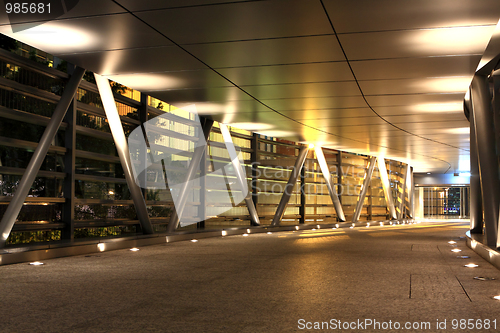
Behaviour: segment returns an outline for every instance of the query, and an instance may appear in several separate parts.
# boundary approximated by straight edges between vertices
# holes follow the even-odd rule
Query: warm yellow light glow
[[[311,144],[308,145],[309,150],[310,149],[312,149],[316,146],[315,145],[311,143]]]
[[[472,77],[445,77],[441,78],[428,78],[421,80],[419,80],[412,86],[420,91],[441,93],[460,92],[465,92],[468,88],[471,82]],[[451,104],[450,102],[445,104]]]
[[[52,21],[25,30],[14,33],[12,31],[10,25],[4,25],[0,27],[0,33],[7,35],[22,42],[43,50],[50,53],[69,53],[85,51],[95,48],[99,41],[99,37],[81,29],[77,29],[69,26],[60,21]]]
[[[250,229],[245,230],[248,232],[246,233],[250,233]]]
[[[267,234],[272,234],[272,232],[267,232]]]
[[[475,53],[482,54],[486,47],[496,26],[471,26],[469,27],[456,27],[446,28],[426,29],[418,30],[411,34],[411,39],[408,39],[405,33],[404,38],[402,42],[407,45],[407,48],[417,54],[434,54],[438,53],[449,54],[471,54]]]
[[[385,225],[383,224],[385,223],[381,222],[379,224],[381,227]]]
[[[461,127],[459,128],[455,128],[443,129],[443,132],[450,134],[470,134],[470,127]]]
[[[222,229],[222,233],[221,231],[222,236],[226,236],[227,235],[227,231],[223,230]]]
[[[119,83],[137,90],[144,91],[152,91],[179,88],[182,86],[182,80],[170,76],[166,73],[149,73],[145,74],[129,74],[111,75],[105,76],[109,79]]]
[[[260,131],[261,130],[255,132],[265,136],[274,137],[287,137],[296,135],[296,133],[291,131],[275,130],[268,130]]]
[[[295,229],[298,230],[299,230],[299,226],[295,226]]]
[[[110,195],[114,195],[114,193],[111,189],[108,193]]]
[[[366,226],[367,228],[370,227],[370,223],[367,223]]]
[[[336,223],[335,228],[339,228],[339,224],[337,224]]]
[[[231,123],[226,125],[230,126],[235,127],[239,129],[251,131],[266,130],[272,129],[276,126],[269,124],[262,123],[244,122],[238,122],[236,123]]]
[[[429,103],[425,104],[418,104],[411,106],[411,110],[417,112],[463,112],[463,104],[461,103]]]
[[[246,233],[241,236],[247,237],[249,235]]]
[[[101,243],[97,244],[97,246],[100,252],[103,252],[105,249],[105,245],[104,243]]]

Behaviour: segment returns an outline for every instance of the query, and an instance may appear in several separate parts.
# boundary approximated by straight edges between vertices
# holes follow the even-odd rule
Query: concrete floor
[[[500,326],[500,302],[491,297],[500,294],[500,272],[469,249],[462,237],[467,229],[467,223],[441,221],[414,225],[292,232],[205,239],[195,242],[181,242],[141,248],[137,253],[127,250],[104,252],[98,255],[73,257],[47,260],[43,266],[19,264],[0,267],[1,332],[297,332],[309,322],[356,321],[356,328],[341,331],[385,331],[371,326],[357,326],[357,320],[373,319],[384,325],[411,322],[431,322],[430,332],[437,332],[436,323],[446,321],[446,331],[452,331],[453,319],[466,319],[497,320],[496,332]],[[462,250],[458,255],[469,255],[471,259],[458,259],[449,240],[457,240],[456,247]],[[475,281],[474,276],[495,277],[493,281]],[[479,268],[467,268],[462,265],[473,262],[479,264]],[[475,328],[468,332],[488,331]],[[405,331],[425,331],[419,329]]]

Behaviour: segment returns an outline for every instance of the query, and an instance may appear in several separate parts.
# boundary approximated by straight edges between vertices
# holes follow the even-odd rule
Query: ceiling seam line
[[[346,61],[353,76],[355,80],[362,97],[368,107],[379,117],[388,124],[402,131],[414,136],[433,142],[454,148],[460,150],[462,148],[457,147],[441,142],[423,137],[419,135],[413,133],[400,127],[395,125],[388,121],[376,112],[367,100],[360,86],[356,76],[345,51],[343,47],[337,34],[332,21],[322,0],[320,0],[322,6],[329,22],[334,33],[337,39],[339,45],[345,57]],[[450,166],[451,168],[451,163]]]

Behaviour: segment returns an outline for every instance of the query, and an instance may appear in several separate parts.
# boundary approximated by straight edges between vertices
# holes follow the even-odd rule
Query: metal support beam
[[[307,200],[305,192],[306,178],[306,174],[304,166],[301,170],[300,175],[300,197],[299,216],[300,214],[299,224],[305,224],[306,216],[306,202]]]
[[[415,217],[415,187],[413,175],[413,167],[410,167],[410,170],[408,176],[410,184],[408,187],[409,191],[408,195],[409,197],[409,217],[412,219],[416,218]]]
[[[85,72],[84,68],[76,67],[65,88],[60,100],[55,109],[53,114],[23,175],[15,193],[11,201],[0,222],[0,248],[4,247],[22,207],[25,200],[40,168],[46,156],[51,144],[70,105],[77,91],[79,85]]]
[[[281,222],[287,205],[289,201],[298,178],[307,156],[309,149],[306,145],[300,149],[300,150],[293,169],[289,179],[277,208],[276,212],[273,218],[272,226],[278,226]]]
[[[248,185],[245,171],[243,169],[234,146],[230,132],[228,128],[225,124],[220,123],[219,126],[234,169],[238,181],[240,185],[242,190],[246,195],[244,199],[248,209],[250,216],[251,224],[255,226],[261,225],[259,219],[254,203],[252,199],[252,192],[248,190]]]
[[[363,206],[365,197],[370,183],[377,158],[375,157],[371,157],[367,168],[365,171],[364,180],[360,192],[354,213],[352,218],[352,222],[354,223],[358,222]]]
[[[148,120],[148,100],[149,96],[144,93],[140,93],[140,99],[141,105],[138,109],[138,116],[141,123],[142,128],[144,137],[147,137],[144,129],[144,125]],[[147,151],[142,148],[139,152],[139,160],[147,166]],[[137,176],[141,177],[140,184],[147,184],[147,172],[144,172]],[[142,192],[146,201],[147,199],[148,189],[144,188],[143,187]]]
[[[470,179],[470,229],[471,233],[482,234],[483,228],[483,211],[482,207],[483,205],[482,201],[481,184],[479,172],[479,168],[476,137],[475,129],[475,125],[472,105],[468,108],[471,113],[469,118],[470,124],[470,169],[471,174]]]
[[[379,157],[377,161],[378,162],[378,166],[380,177],[382,184],[387,204],[389,211],[390,218],[396,220],[397,218],[393,197],[391,191],[390,183],[389,181],[385,160],[385,158],[381,157]]]
[[[405,171],[403,175],[403,181],[402,192],[400,196],[399,210],[398,215],[398,219],[400,219],[400,220],[404,218],[404,212],[406,209],[405,200],[406,202],[406,195],[407,181],[409,168],[409,164],[405,166]]]
[[[343,222],[347,221],[346,220],[339,198],[331,178],[331,174],[328,167],[322,148],[316,145],[315,149],[316,157],[319,165],[327,186],[331,199],[337,214],[338,219]]]
[[[471,92],[472,104],[476,141],[479,170],[484,212],[485,232],[486,240],[489,247],[498,247],[498,226],[500,195],[499,189],[500,185],[500,181],[498,175],[498,160],[496,154],[494,119],[491,107],[491,98],[489,90],[489,84],[485,76],[475,75],[472,81],[472,88]]]
[[[108,79],[97,74],[94,74],[99,93],[101,98],[106,116],[107,117],[111,132],[118,154],[132,199],[135,207],[137,216],[140,222],[143,233],[148,234],[153,234],[154,232],[147,210],[146,204],[141,190],[134,179],[127,141],[123,129],[120,117],[117,110],[110,84]]]
[[[75,169],[76,157],[75,153],[76,149],[76,133],[77,101],[75,96],[68,109],[64,119],[67,124],[65,135],[65,146],[67,150],[64,156],[64,171],[66,175],[64,181],[64,195],[65,201],[62,210],[62,215],[65,225],[62,231],[61,239],[73,241],[74,237],[75,196]]]
[[[257,209],[258,199],[258,180],[259,172],[258,167],[260,163],[260,143],[259,139],[260,135],[254,132],[251,143],[252,149],[251,157],[252,169],[252,179],[251,183],[252,193],[252,198],[255,206]]]
[[[197,223],[197,229],[201,230],[205,229],[205,222],[207,215],[207,183],[206,178],[208,171],[207,159],[208,157],[208,151],[206,148],[202,156],[200,164],[200,203],[198,212],[199,216],[202,220]]]
[[[194,149],[193,155],[186,174],[186,178],[184,182],[184,185],[181,189],[178,196],[178,203],[175,210],[172,214],[168,225],[167,226],[167,232],[172,233],[175,231],[179,224],[180,220],[180,215],[181,217],[188,197],[188,184],[194,177],[206,150],[207,145],[201,145]],[[202,129],[204,138],[207,143],[214,121],[213,120],[206,118],[202,124]]]

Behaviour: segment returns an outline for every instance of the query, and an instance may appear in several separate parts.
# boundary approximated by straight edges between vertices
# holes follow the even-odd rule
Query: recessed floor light
[[[222,233],[221,231],[222,236],[226,236],[227,235],[227,231],[223,230],[222,229]]]
[[[105,249],[105,245],[104,243],[100,243],[98,244],[97,245],[97,246],[99,250],[99,251],[103,252]]]
[[[336,223],[335,228],[339,228],[339,224],[337,224]]]
[[[295,226],[295,229],[298,230],[299,230],[299,226]]]
[[[382,222],[379,223],[380,226],[384,226],[384,223]]]
[[[272,232],[267,232],[267,234],[272,234]]]
[[[37,266],[44,265],[44,263],[36,261],[34,262],[29,263],[29,265]]]
[[[198,240],[196,239],[192,239],[191,242],[198,242]]]
[[[473,268],[475,268],[479,266],[479,265],[472,263],[464,265],[464,267]]]
[[[497,300],[500,300],[500,295],[498,295],[496,296],[492,297]]]
[[[489,277],[474,277],[474,279],[482,281],[486,281],[495,280],[495,278]]]
[[[449,241],[448,244],[456,244],[456,241]]]
[[[317,229],[315,228],[310,229],[313,231],[314,231]]]
[[[246,233],[245,232],[242,236],[246,237],[247,236],[249,235]]]
[[[137,252],[135,251],[139,251],[139,248],[133,247],[135,248],[131,248],[130,251]]]
[[[461,249],[455,248],[450,251],[455,252],[457,253],[463,251]]]

